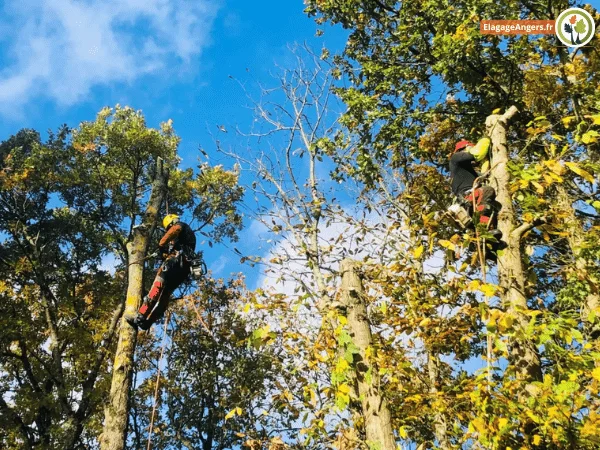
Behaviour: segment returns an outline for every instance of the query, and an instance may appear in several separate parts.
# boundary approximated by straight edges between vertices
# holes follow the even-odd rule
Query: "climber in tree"
[[[495,203],[495,192],[493,188],[487,185],[474,185],[475,180],[480,176],[475,169],[476,164],[483,162],[481,169],[483,174],[489,167],[489,163],[487,157],[491,143],[490,138],[484,137],[474,144],[466,140],[462,140],[457,143],[455,147],[455,151],[450,158],[450,168],[452,183],[452,191],[457,198],[462,201],[469,210],[473,207],[473,197],[475,201],[476,210],[479,214],[479,222],[489,226],[493,226],[490,222]],[[500,235],[499,230],[492,230],[492,234],[496,235]]]
[[[136,315],[126,317],[127,322],[132,326],[146,331],[161,317],[168,305],[171,294],[189,277],[196,244],[196,238],[194,232],[188,224],[181,222],[178,216],[174,214],[168,214],[162,222],[166,232],[160,241],[158,252],[162,257],[163,262],[157,273],[150,291],[144,298],[143,303]]]

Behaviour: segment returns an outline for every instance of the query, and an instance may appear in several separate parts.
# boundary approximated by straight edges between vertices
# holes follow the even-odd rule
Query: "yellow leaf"
[[[432,322],[430,318],[426,318],[422,320],[421,320],[419,324],[420,327],[425,327],[429,325]]]
[[[496,323],[496,322],[502,315],[503,314],[501,310],[494,308],[490,310],[490,319],[489,317],[490,323]]]
[[[447,240],[440,240],[439,243],[441,246],[449,249],[453,251],[455,251],[455,245],[451,242]]]
[[[350,387],[346,384],[340,384],[337,388],[339,392],[341,392],[345,394],[348,394],[350,391]]]
[[[342,373],[348,369],[349,367],[349,363],[344,359],[340,359],[336,365],[336,367],[335,371],[341,373]]]
[[[548,161],[544,161],[544,165],[545,165],[556,174],[561,176],[564,171],[564,168],[558,161],[554,160],[546,160]]]
[[[593,130],[592,130],[583,134],[581,139],[584,144],[588,144],[597,142],[599,134],[599,133]]]
[[[471,422],[476,430],[481,433],[485,433],[487,430],[487,424],[485,420],[484,421],[481,417],[477,417]]]
[[[402,439],[406,439],[408,436],[405,425],[404,427],[403,425],[401,428],[400,426],[399,432],[400,436]]]
[[[249,303],[245,304],[243,311],[244,313],[248,313],[250,311],[251,305],[252,304]]]
[[[470,291],[474,291],[478,289],[480,287],[480,283],[479,280],[474,280],[469,283],[468,287]]]
[[[591,183],[594,183],[595,179],[594,178],[591,174],[584,170],[575,163],[570,162],[566,162],[565,165],[572,171],[583,178]]]
[[[236,407],[235,409],[235,413],[239,416],[241,416],[243,412],[243,411],[240,407]]]
[[[542,440],[541,436],[537,435],[534,435],[533,438],[533,444],[537,446],[538,445],[540,444]]]
[[[574,116],[568,116],[561,119],[562,123],[566,126],[569,126],[571,122],[575,121],[576,119],[576,117]]]
[[[413,253],[414,257],[418,259],[423,253],[424,249],[423,245],[421,245],[416,249],[415,249]]]
[[[592,372],[592,375],[594,379],[600,382],[600,367],[596,367]]]
[[[496,291],[497,287],[495,285],[489,284],[485,284],[481,286],[480,285],[479,289],[486,297],[490,297],[494,295]]]
[[[499,114],[501,110],[501,108],[497,108],[493,110],[492,113],[493,114]]]
[[[225,420],[228,420],[235,416],[236,412],[236,409],[231,410],[225,417]]]
[[[532,185],[536,187],[536,192],[539,194],[543,194],[544,192],[544,187],[537,182],[532,180],[531,183]]]
[[[508,423],[508,419],[504,418],[500,418],[498,422],[498,427],[500,430],[505,427]]]
[[[506,314],[504,314],[500,320],[498,322],[498,327],[501,332],[505,332],[511,328],[514,322],[514,320],[510,315]]]
[[[599,115],[595,115],[589,116],[593,121],[593,124],[596,125],[600,125],[600,113]]]

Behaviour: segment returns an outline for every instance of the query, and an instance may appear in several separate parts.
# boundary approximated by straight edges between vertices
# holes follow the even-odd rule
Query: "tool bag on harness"
[[[468,210],[463,206],[464,202],[455,201],[452,205],[449,206],[447,210],[451,218],[462,228],[467,228],[471,224],[472,220],[471,216]]]
[[[194,279],[199,279],[206,275],[207,271],[206,265],[204,261],[202,252],[198,252],[197,254],[194,254],[190,260],[191,274]]]

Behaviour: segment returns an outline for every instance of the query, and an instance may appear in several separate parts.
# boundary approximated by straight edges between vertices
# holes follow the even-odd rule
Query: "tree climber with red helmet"
[[[171,294],[189,277],[191,270],[191,265],[195,249],[196,239],[194,232],[188,224],[180,221],[178,215],[170,214],[163,219],[163,226],[166,232],[160,241],[158,253],[162,256],[163,262],[157,273],[150,291],[144,298],[143,304],[135,315],[124,317],[132,327],[147,330],[162,316],[168,305]]]
[[[455,147],[455,151],[450,158],[450,168],[452,184],[452,191],[457,198],[461,200],[471,209],[473,208],[473,199],[475,199],[475,208],[479,215],[479,223],[482,223],[489,227],[494,224],[490,223],[495,201],[495,191],[491,186],[485,185],[475,185],[476,179],[480,177],[474,166],[483,162],[481,169],[484,173],[489,167],[489,161],[487,161],[487,157],[491,143],[490,138],[484,137],[474,144],[466,140],[462,140],[457,143]],[[498,240],[501,235],[500,230],[491,230],[491,232]]]

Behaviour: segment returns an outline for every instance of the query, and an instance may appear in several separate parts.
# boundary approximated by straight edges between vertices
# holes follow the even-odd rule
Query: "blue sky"
[[[23,0],[18,2],[6,2],[0,6],[0,134],[5,137],[23,127],[45,130],[65,123],[74,126],[83,120],[92,119],[101,108],[119,103],[143,110],[151,126],[171,117],[182,140],[182,151],[184,158],[201,143],[208,147],[206,128],[216,131],[216,124],[236,124],[248,119],[248,112],[243,109],[243,93],[229,75],[241,80],[268,78],[276,62],[283,63],[288,56],[287,43],[308,41],[315,49],[325,45],[340,49],[345,40],[342,32],[328,32],[324,38],[315,38],[316,24],[304,14],[302,1],[188,0],[167,1],[163,0]]]
[[[304,6],[301,0],[287,1],[266,0],[255,2],[236,0],[22,0],[0,3],[0,139],[4,139],[22,128],[33,128],[43,132],[63,124],[75,127],[83,120],[92,120],[103,106],[128,105],[144,112],[149,126],[157,127],[160,122],[173,119],[176,131],[181,138],[180,152],[184,166],[195,166],[199,159],[198,146],[202,146],[211,156],[211,163],[217,162],[213,140],[220,134],[216,125],[223,125],[229,130],[239,127],[248,130],[253,120],[243,90],[230,76],[242,82],[256,80],[272,85],[276,64],[284,66],[290,61],[289,44],[306,42],[318,52],[323,45],[333,50],[343,48],[346,33],[338,29],[329,29],[323,37],[316,37],[316,24],[303,13]],[[240,258],[220,247],[209,252],[208,258],[214,269],[222,268],[222,276],[230,273],[224,265]],[[221,258],[222,251],[229,254]]]

